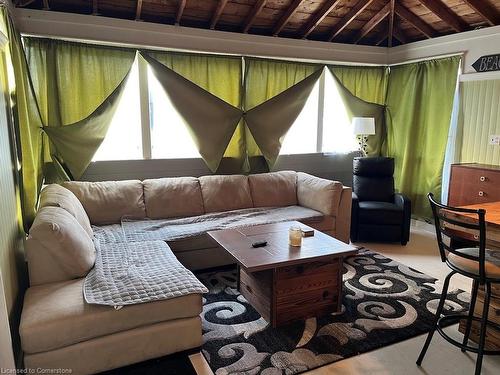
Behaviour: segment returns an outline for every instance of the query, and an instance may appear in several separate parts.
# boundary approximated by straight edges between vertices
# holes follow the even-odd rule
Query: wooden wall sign
[[[496,54],[494,55],[488,55],[480,57],[479,59],[472,64],[472,66],[476,71],[477,72],[483,72],[500,71],[500,54]]]

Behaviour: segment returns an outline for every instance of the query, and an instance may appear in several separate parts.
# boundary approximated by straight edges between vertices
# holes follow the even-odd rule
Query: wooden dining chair
[[[487,320],[491,295],[491,283],[500,283],[500,250],[495,252],[486,248],[486,233],[485,210],[480,210],[451,207],[436,202],[432,193],[428,193],[428,197],[434,217],[436,234],[441,259],[452,270],[445,278],[442,292],[436,313],[434,323],[428,335],[424,345],[416,362],[420,367],[436,329],[444,339],[462,350],[477,353],[475,374],[479,375],[481,371],[483,355],[491,354],[500,355],[500,350],[485,350],[486,329],[488,325],[496,329],[500,329],[500,325]],[[457,273],[472,279],[473,283],[469,310],[468,314],[453,314],[441,317],[446,298],[451,277]],[[467,321],[463,341],[460,342],[448,335],[442,328],[450,324],[457,323],[463,319]],[[485,287],[485,296],[481,317],[474,316],[474,312],[478,291],[480,285]],[[480,323],[478,347],[469,345],[469,337],[473,320]],[[458,248],[453,243],[465,243],[472,244],[472,247]]]

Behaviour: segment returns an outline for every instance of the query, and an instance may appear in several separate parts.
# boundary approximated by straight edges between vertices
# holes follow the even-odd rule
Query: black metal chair
[[[500,325],[488,321],[488,313],[491,296],[491,283],[500,283],[500,251],[495,252],[486,248],[486,235],[485,210],[477,210],[451,207],[439,203],[434,200],[433,194],[429,192],[428,196],[434,217],[436,234],[441,258],[452,270],[445,279],[433,326],[429,333],[416,363],[420,367],[436,329],[444,339],[465,351],[477,353],[475,374],[479,375],[481,371],[483,354],[500,354],[500,350],[485,350],[486,329],[488,325],[496,329],[500,329]],[[442,312],[446,298],[451,277],[458,273],[473,280],[470,306],[468,314],[454,314],[441,317]],[[444,332],[443,327],[460,321],[466,319],[466,326],[463,341],[459,342]],[[485,295],[482,314],[480,318],[473,315],[478,292],[479,285],[484,285]],[[480,323],[479,336],[479,342],[477,347],[469,345],[469,337],[473,320]],[[463,243],[473,244],[474,247],[458,248],[452,244]],[[451,244],[447,244],[444,238],[448,238]]]

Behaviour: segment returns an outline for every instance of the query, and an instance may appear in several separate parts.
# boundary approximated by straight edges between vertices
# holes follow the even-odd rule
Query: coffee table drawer
[[[276,270],[275,279],[275,289],[277,296],[292,295],[310,290],[333,288],[337,287],[339,283],[339,262],[333,262],[313,262],[301,265],[291,266],[280,268]]]
[[[310,290],[302,293],[298,293],[291,295],[281,296],[277,296],[276,301],[276,324],[279,325],[299,319],[302,319],[310,317],[320,316],[337,311],[339,296],[335,288],[324,288],[322,289]]]

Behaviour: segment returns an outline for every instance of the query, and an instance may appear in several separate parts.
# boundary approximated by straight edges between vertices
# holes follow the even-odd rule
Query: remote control
[[[252,247],[254,248],[263,247],[267,245],[267,241],[263,240],[265,241],[259,241],[252,243]]]

